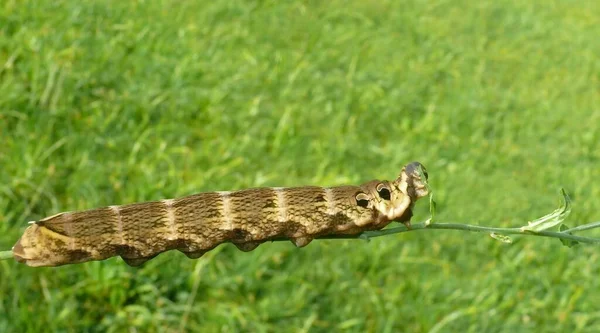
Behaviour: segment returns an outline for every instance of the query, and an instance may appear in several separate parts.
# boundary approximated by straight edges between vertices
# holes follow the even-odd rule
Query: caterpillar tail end
[[[21,242],[20,238],[14,246],[13,245],[12,251],[13,257],[17,262],[25,264],[27,263],[27,259],[25,257],[25,252],[23,246],[22,247]]]

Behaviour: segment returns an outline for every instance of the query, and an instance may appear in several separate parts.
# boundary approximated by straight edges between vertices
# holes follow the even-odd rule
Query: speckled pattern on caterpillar
[[[31,266],[55,266],[105,259],[120,255],[128,265],[137,266],[163,252],[170,250],[179,250],[191,258],[197,258],[223,242],[231,242],[244,251],[251,251],[264,242],[276,239],[289,239],[298,247],[307,246],[313,239],[325,236],[358,234],[364,231],[381,229],[393,221],[409,223],[415,202],[428,194],[427,173],[420,163],[414,162],[405,166],[396,180],[392,181],[373,180],[358,186],[319,187],[311,186],[284,188],[257,188],[226,192],[207,192],[175,199],[106,207],[84,211],[60,213],[32,223],[13,247],[13,255],[16,260]]]

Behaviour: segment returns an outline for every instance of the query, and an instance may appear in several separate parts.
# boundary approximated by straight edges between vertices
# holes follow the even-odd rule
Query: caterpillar
[[[82,211],[60,213],[31,223],[12,249],[13,257],[19,262],[33,267],[46,266],[57,266],[106,259],[119,255],[129,266],[138,266],[165,251],[176,250],[183,252],[188,258],[198,258],[208,251],[225,242],[232,243],[242,251],[251,251],[264,242],[282,239],[288,239],[298,247],[304,247],[316,238],[339,235],[356,235],[365,231],[382,229],[394,220],[409,225],[414,204],[419,199],[429,194],[426,169],[418,162],[412,162],[404,166],[398,178],[392,181],[374,180],[355,186],[316,187],[310,186],[283,188],[253,188],[227,192],[206,192],[175,199],[111,206]]]

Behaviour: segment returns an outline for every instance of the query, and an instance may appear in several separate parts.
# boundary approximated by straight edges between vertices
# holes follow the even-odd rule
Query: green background
[[[427,167],[438,204],[439,221],[517,227],[556,208],[564,185],[573,200],[573,212],[567,223],[573,225],[600,220],[600,7],[597,1],[366,1],[0,1],[0,7],[0,250],[10,249],[29,221],[63,211],[181,196],[202,191],[238,189],[257,186],[336,185],[395,178],[404,164],[417,159]],[[164,253],[141,268],[130,268],[119,258],[57,268],[30,268],[10,260],[0,262],[0,332],[167,332],[190,331],[305,332],[600,332],[599,249],[592,247],[566,248],[555,239],[523,238],[508,246],[483,234],[448,231],[424,231],[378,238],[368,243],[357,240],[322,240],[298,250],[289,242],[266,244],[247,254],[228,244],[194,261],[177,252]],[[427,202],[420,202],[413,222],[428,218]]]

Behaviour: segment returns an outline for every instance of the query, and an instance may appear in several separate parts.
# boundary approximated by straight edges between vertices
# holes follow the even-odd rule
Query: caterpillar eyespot
[[[13,248],[13,256],[17,261],[30,266],[57,266],[105,259],[119,255],[128,264],[134,266],[140,265],[165,251],[178,250],[190,258],[198,258],[220,244],[230,242],[243,251],[250,251],[266,241],[287,239],[300,247],[306,246],[314,239],[335,235],[357,235],[367,230],[381,229],[393,221],[409,222],[415,202],[428,194],[426,183],[414,173],[422,167],[421,163],[413,162],[404,167],[397,179],[390,181],[370,181],[357,186],[339,186],[325,188],[314,186],[283,188],[257,188],[226,192],[207,192],[174,199],[106,207],[82,211],[59,213],[37,221],[28,226]],[[384,201],[370,200],[374,195],[379,195]]]
[[[359,193],[355,196],[357,204],[357,205],[362,207],[367,208],[369,204],[369,200],[368,196],[364,193]]]
[[[383,184],[378,184],[376,189],[380,197],[385,200],[391,200],[391,193],[389,189]]]

